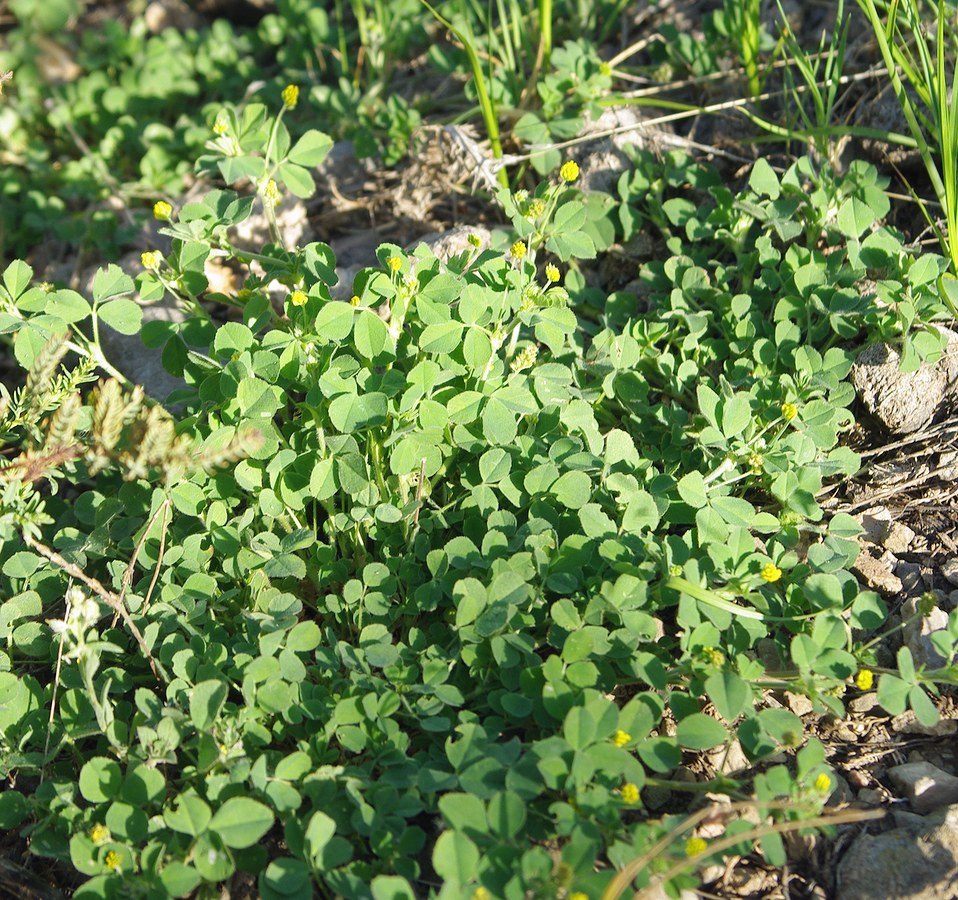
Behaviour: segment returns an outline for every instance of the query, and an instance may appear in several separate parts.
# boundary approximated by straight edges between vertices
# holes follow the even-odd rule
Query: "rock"
[[[863,512],[858,518],[864,530],[863,537],[869,541],[897,554],[907,552],[916,535],[908,526],[894,521],[891,513],[885,506],[879,506]]]
[[[584,191],[600,191],[614,194],[617,181],[623,172],[633,166],[624,149],[627,145],[648,146],[653,142],[656,130],[644,126],[640,116],[632,106],[607,107],[595,121],[587,121],[582,131],[582,137],[594,136],[594,140],[586,144],[587,152],[579,161],[580,175],[576,187]]]
[[[850,711],[857,713],[866,713],[878,706],[878,701],[877,692],[870,691],[848,701],[847,706]]]
[[[903,631],[904,644],[910,649],[916,665],[924,665],[930,668],[939,668],[946,665],[946,660],[937,651],[931,641],[931,634],[947,629],[949,616],[938,605],[931,607],[927,614],[906,624]],[[912,597],[904,602],[901,611],[902,618],[906,620],[915,615],[921,599]]]
[[[958,335],[947,329],[941,329],[949,341],[941,359],[936,363],[924,363],[916,372],[900,372],[900,356],[894,348],[886,344],[875,344],[865,349],[852,366],[851,379],[861,402],[866,411],[878,421],[883,428],[892,433],[905,434],[917,431],[929,423],[947,398],[953,394],[958,376]]]
[[[858,576],[869,589],[875,590],[884,596],[889,597],[902,591],[902,582],[894,573],[891,566],[883,559],[877,559],[868,552],[869,544],[863,541],[863,550],[852,567],[852,572]]]
[[[942,576],[952,585],[958,587],[958,557],[951,557],[942,564],[941,569]]]
[[[786,704],[793,713],[798,716],[803,716],[813,710],[813,702],[805,695],[786,691],[785,696]]]
[[[944,806],[958,803],[958,779],[928,762],[911,762],[888,769],[888,775],[897,788],[907,797],[913,811],[923,814]]]
[[[906,562],[899,562],[894,569],[896,575],[901,581],[905,592],[910,595],[920,594],[924,592],[925,588],[924,582],[922,578],[921,568],[918,564]]]
[[[949,900],[958,896],[958,829],[948,824],[943,824],[918,834],[911,828],[896,828],[879,835],[863,833],[856,838],[838,866],[835,899],[840,900]]]
[[[916,734],[940,737],[955,734],[958,730],[958,720],[942,718],[933,725],[929,726],[919,722],[913,710],[909,709],[893,718],[890,724],[893,731],[897,733],[908,734]]]
[[[751,764],[738,740],[732,740],[727,746],[723,745],[714,748],[707,753],[710,764],[721,774],[730,774],[744,771],[750,768]]]

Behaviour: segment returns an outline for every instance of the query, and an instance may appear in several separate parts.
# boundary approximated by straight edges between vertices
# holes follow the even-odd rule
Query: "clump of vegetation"
[[[696,884],[705,865],[751,851],[784,865],[783,832],[843,821],[827,804],[836,782],[821,744],[767,693],[788,690],[841,718],[845,692],[873,687],[884,709],[934,723],[937,686],[958,681],[958,612],[933,640],[946,666],[921,670],[903,648],[894,668],[880,666],[874,650],[889,610],[851,574],[860,527],[853,517],[822,512],[822,487],[860,466],[843,440],[853,423],[848,375],[857,346],[874,339],[896,342],[907,367],[939,355],[943,338],[930,324],[949,315],[939,284],[952,261],[919,250],[888,224],[887,181],[873,165],[855,162],[841,175],[822,152],[797,157],[781,172],[759,158],[740,185],[681,150],[657,155],[634,148],[612,195],[582,193],[576,150],[555,146],[602,104],[621,100],[600,43],[623,4],[540,3],[532,18],[517,3],[405,5],[394,29],[388,4],[336,3],[333,14],[290,0],[247,32],[218,21],[207,30],[149,36],[141,20],[80,47],[81,76],[53,89],[13,51],[2,59],[16,74],[0,111],[13,125],[1,190],[17,226],[2,250],[23,255],[52,218],[82,248],[108,191],[154,214],[169,249],[147,249],[137,279],[109,264],[93,279],[91,295],[35,281],[27,261],[10,260],[0,284],[0,332],[24,378],[21,388],[0,387],[0,765],[9,782],[0,795],[0,827],[21,834],[32,853],[77,872],[75,897],[212,896],[238,872],[254,876],[262,897],[615,897],[661,881],[671,893]],[[422,111],[386,88],[440,22],[455,39],[428,56],[471,86],[500,165],[514,148],[520,167],[497,167],[502,234],[490,250],[477,239],[452,259],[386,242],[352,283],[350,301],[332,299],[338,263],[327,243],[285,247],[274,212],[285,196],[309,197],[334,138],[346,135],[398,160]],[[164,367],[183,380],[175,418],[115,369],[100,342],[103,324],[162,350]],[[635,269],[632,289],[603,294],[587,281],[583,263],[642,235],[663,251]],[[769,43],[752,2],[728,3],[712,25],[749,21],[737,46],[751,96],[761,91]],[[700,837],[702,814],[660,815],[645,801],[660,789],[727,795],[722,836]],[[12,2],[24,46],[64,26],[80,5],[64,0],[39,8]],[[230,230],[263,209],[271,240],[255,252],[235,247]],[[205,265],[212,255],[245,274],[233,291],[210,295]],[[175,297],[184,319],[143,323],[141,303]],[[726,773],[719,760],[735,745],[756,768]],[[212,182],[197,200],[178,199],[192,171]],[[711,759],[709,776],[691,784],[677,769]],[[35,101],[47,90],[55,106],[46,125]],[[261,71],[266,80],[257,98],[241,98]],[[328,125],[352,110],[351,130]],[[211,299],[232,312],[211,316]]]

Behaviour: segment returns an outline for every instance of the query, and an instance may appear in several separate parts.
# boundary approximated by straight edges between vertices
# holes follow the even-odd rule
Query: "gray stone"
[[[958,720],[942,718],[933,725],[925,725],[919,721],[913,710],[909,709],[892,719],[890,725],[894,732],[904,734],[916,734],[940,737],[955,734],[958,730]]]
[[[837,869],[836,900],[954,900],[958,895],[958,830],[951,816],[947,816],[939,826],[927,821],[925,830],[919,832],[913,823],[876,835],[863,833],[858,836],[842,859]]]
[[[937,605],[931,607],[927,615],[907,622],[903,631],[904,642],[911,652],[916,665],[924,665],[930,668],[940,668],[946,664],[946,660],[937,651],[931,641],[931,636],[936,632],[948,629],[948,614]],[[901,612],[902,618],[906,620],[916,615],[917,606],[921,599],[912,597],[904,602]]]
[[[858,558],[852,567],[852,572],[861,579],[868,588],[876,591],[886,597],[892,596],[902,591],[902,582],[894,573],[891,565],[885,558],[879,559],[873,557],[869,551],[870,544],[863,542],[863,549]]]
[[[944,578],[952,585],[958,587],[958,557],[951,557],[944,562],[941,567],[941,572]]]
[[[866,713],[878,706],[877,692],[870,691],[848,701],[847,706],[850,711],[858,713]]]
[[[958,778],[927,762],[912,762],[890,768],[888,772],[890,779],[908,800],[913,811],[920,814],[924,814],[936,809],[958,803]]]
[[[900,368],[900,354],[888,344],[875,344],[862,351],[852,368],[851,379],[864,409],[890,433],[905,434],[915,432],[927,425],[948,397],[954,393],[958,374],[958,335],[947,329],[940,329],[947,335],[949,342],[939,362],[923,364],[917,371],[904,373]]]
[[[883,505],[864,511],[858,518],[864,530],[863,537],[872,543],[879,545],[894,553],[906,553],[915,537],[915,532],[906,525],[894,521],[891,512]]]

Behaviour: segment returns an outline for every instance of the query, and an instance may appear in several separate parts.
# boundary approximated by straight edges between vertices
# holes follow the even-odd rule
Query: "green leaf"
[[[291,162],[303,167],[315,167],[320,165],[325,159],[333,146],[332,138],[326,134],[315,129],[310,129],[302,135],[289,151],[287,157]]]
[[[143,314],[141,307],[135,301],[127,299],[116,299],[99,306],[97,310],[97,315],[100,320],[121,334],[130,335],[136,334],[139,330],[142,322]]]
[[[174,831],[195,837],[203,833],[211,821],[212,815],[210,808],[207,803],[203,800],[192,790],[188,792],[181,793],[173,806],[164,807],[163,818],[168,827]]]
[[[315,329],[320,336],[330,341],[339,342],[348,337],[352,330],[356,313],[356,309],[348,303],[336,301],[331,301],[320,310],[315,321]]]
[[[677,726],[676,733],[676,739],[681,746],[699,750],[706,750],[724,743],[728,738],[728,732],[725,726],[712,717],[702,713],[693,713],[680,721]]]
[[[595,742],[597,733],[595,720],[589,711],[582,707],[573,707],[566,715],[563,726],[563,735],[571,747],[576,750],[583,750]]]
[[[424,352],[436,354],[446,354],[454,352],[461,343],[463,324],[454,321],[426,325],[419,339],[419,347]]]
[[[114,761],[104,757],[93,757],[83,765],[79,775],[78,784],[81,795],[88,801],[92,803],[98,803],[117,798],[119,794],[122,781],[122,775],[119,765]]]
[[[225,702],[228,691],[228,687],[225,682],[211,679],[198,683],[190,693],[189,707],[191,720],[198,731],[208,731],[219,714]]]
[[[111,263],[107,268],[98,270],[93,278],[92,290],[94,302],[99,305],[112,298],[133,292],[135,285],[132,278],[128,275],[118,266]]]
[[[273,825],[274,816],[270,809],[260,802],[244,797],[235,797],[228,800],[217,810],[209,824],[209,828],[220,836],[226,846],[235,849],[241,849],[254,846]]]
[[[591,480],[587,473],[580,471],[571,471],[563,474],[550,488],[550,493],[565,507],[571,509],[580,509],[590,500],[592,485]]]
[[[696,509],[705,507],[708,501],[707,490],[702,473],[695,471],[691,471],[682,477],[677,484],[677,490],[682,500],[690,506]]]
[[[447,831],[440,835],[433,850],[432,861],[436,873],[442,878],[460,885],[465,885],[474,878],[480,858],[478,847],[465,835],[458,831]]]
[[[747,711],[751,706],[751,690],[748,684],[738,675],[732,672],[724,671],[709,676],[705,683],[705,690],[720,715],[730,722]]]
[[[16,301],[25,291],[33,276],[33,270],[29,265],[21,260],[14,260],[5,270],[3,274],[3,283],[10,295],[12,300]]]
[[[771,201],[779,198],[781,191],[778,177],[766,159],[760,158],[754,163],[748,182],[749,187],[755,194],[767,196]]]
[[[315,860],[322,856],[323,851],[335,834],[336,824],[334,820],[323,812],[318,811],[313,813],[307,826],[305,834],[305,842],[310,857]]]
[[[25,796],[17,790],[7,789],[0,793],[0,828],[7,830],[15,828],[24,821],[29,812]]]
[[[81,295],[75,291],[63,289],[46,295],[45,312],[68,323],[80,322],[91,314],[91,307],[88,301]]]
[[[370,887],[373,900],[416,900],[416,894],[409,882],[401,876],[389,875],[377,875],[371,880]]]
[[[722,413],[721,430],[724,436],[728,438],[734,437],[744,431],[749,424],[752,417],[751,404],[748,395],[741,393],[737,393],[724,400],[722,407]]]
[[[883,709],[892,716],[899,715],[904,711],[907,705],[908,697],[911,685],[896,676],[888,674],[882,674],[879,678],[877,693],[878,702]]]
[[[348,433],[380,425],[385,421],[388,409],[388,401],[385,394],[377,392],[361,395],[341,394],[330,403],[328,412],[331,423],[342,433]]]
[[[361,310],[354,326],[354,339],[356,348],[366,360],[375,360],[389,344],[389,332],[387,324],[375,313],[368,310]]]
[[[294,163],[288,162],[281,164],[277,170],[277,178],[282,180],[293,195],[302,199],[309,198],[314,194],[316,189],[314,180],[308,169]]]

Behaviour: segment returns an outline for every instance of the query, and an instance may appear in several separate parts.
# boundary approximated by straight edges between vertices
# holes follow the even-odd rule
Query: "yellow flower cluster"
[[[105,856],[104,863],[107,868],[116,871],[121,871],[121,858],[118,852],[110,850]]]
[[[170,204],[162,200],[155,203],[153,209],[153,214],[156,219],[162,221],[168,221],[170,218],[173,210]]]
[[[292,306],[299,307],[305,306],[308,300],[308,296],[303,290],[295,290],[290,294],[289,301]]]
[[[569,160],[562,165],[560,169],[560,178],[567,183],[572,183],[579,177],[580,171],[576,162],[572,160]]]
[[[274,180],[270,179],[263,189],[262,194],[264,204],[272,208],[281,201],[282,196],[280,191]]]
[[[399,272],[402,267],[402,261],[400,257],[396,256],[390,256],[387,260],[387,265],[390,271],[394,273]]]
[[[162,254],[158,251],[146,251],[141,254],[141,263],[146,270],[150,271],[158,271],[163,259]]]
[[[555,283],[559,282],[561,275],[559,269],[555,264],[550,263],[545,266],[545,274],[548,281]]]
[[[285,109],[294,109],[298,103],[299,93],[299,87],[293,83],[284,88],[281,95]]]
[[[832,781],[829,775],[825,773],[821,773],[816,778],[814,784],[815,789],[821,793],[830,792],[832,788]]]
[[[764,565],[760,573],[762,579],[769,583],[777,582],[782,576],[782,570],[773,563],[769,562]]]
[[[690,858],[702,854],[707,850],[708,846],[707,842],[703,839],[698,837],[692,837],[686,842],[685,849],[686,856]]]
[[[217,118],[212,127],[213,132],[218,136],[225,136],[228,130],[228,123],[226,119],[222,118]]]
[[[859,690],[863,691],[867,691],[872,688],[874,681],[874,676],[872,671],[866,668],[859,671],[855,678],[855,683]]]
[[[102,824],[95,824],[89,831],[90,840],[97,846],[102,846],[112,840],[112,836],[109,828]]]
[[[640,793],[638,788],[634,783],[628,782],[623,785],[621,789],[621,797],[624,803],[631,805],[636,804],[639,800]]]
[[[613,734],[612,741],[616,747],[622,747],[629,743],[632,739],[631,735],[623,730],[619,729]]]
[[[781,406],[781,414],[786,422],[790,422],[797,416],[798,410],[795,404],[788,402],[784,402]]]
[[[511,364],[511,368],[513,372],[519,372],[525,369],[530,368],[534,365],[538,355],[538,348],[534,345],[529,345],[522,350],[513,360]]]
[[[521,260],[527,255],[527,245],[522,240],[514,242],[510,249],[511,255],[517,260]]]

